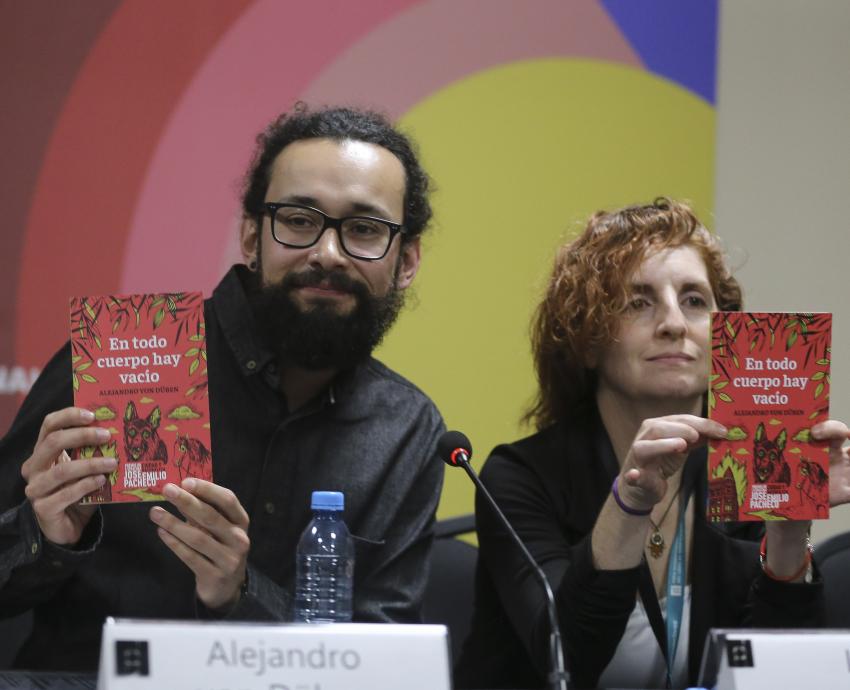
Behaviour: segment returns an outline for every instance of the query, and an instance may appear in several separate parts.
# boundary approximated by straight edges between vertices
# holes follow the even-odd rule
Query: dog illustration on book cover
[[[772,441],[767,438],[764,423],[759,423],[754,438],[753,454],[754,458],[753,468],[756,484],[764,484],[773,483],[786,485],[791,483],[791,473],[790,466],[784,458],[783,452],[786,446],[787,434],[784,427]]]
[[[125,451],[128,461],[145,463],[146,462],[158,462],[164,464],[168,462],[168,456],[166,444],[158,435],[158,429],[161,419],[161,413],[159,405],[155,406],[147,418],[140,417],[133,402],[131,400],[126,407],[124,418],[124,437]]]

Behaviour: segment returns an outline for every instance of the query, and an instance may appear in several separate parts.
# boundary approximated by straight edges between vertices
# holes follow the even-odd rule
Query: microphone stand
[[[548,676],[548,685],[551,690],[568,690],[569,675],[565,668],[561,640],[560,629],[557,617],[554,596],[545,574],[528,550],[478,476],[470,465],[468,456],[466,452],[458,452],[454,461],[464,469],[504,525],[508,526],[508,532],[527,560],[545,591],[547,603],[547,609],[550,625],[549,649],[550,661],[550,668]]]

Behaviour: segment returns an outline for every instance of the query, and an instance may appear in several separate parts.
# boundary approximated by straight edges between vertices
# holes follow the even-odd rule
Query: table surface
[[[94,690],[96,686],[96,674],[55,673],[18,671],[0,671],[0,690]]]

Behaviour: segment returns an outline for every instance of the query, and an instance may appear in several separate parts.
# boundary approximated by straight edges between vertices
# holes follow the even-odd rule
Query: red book
[[[94,424],[110,430],[111,440],[101,446],[83,448],[75,453],[75,461],[98,456],[117,456],[119,464],[102,488],[84,498],[83,503],[111,503],[162,500],[161,492],[166,482],[177,483],[189,476],[212,480],[212,472],[203,296],[198,292],[182,293],[72,297],[70,307],[73,388],[76,406],[90,410],[96,415]]]
[[[831,313],[773,313],[717,312],[712,315],[712,357],[708,396],[709,417],[721,423],[729,430],[726,440],[709,444],[709,493],[706,516],[710,522],[826,519],[829,515],[829,468],[828,445],[811,441],[810,428],[829,417]]]

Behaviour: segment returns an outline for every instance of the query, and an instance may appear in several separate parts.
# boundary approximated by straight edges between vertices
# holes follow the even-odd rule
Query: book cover
[[[71,298],[70,305],[72,376],[75,404],[96,414],[94,424],[110,430],[111,440],[99,446],[82,448],[74,454],[77,461],[99,456],[118,457],[118,466],[101,489],[84,498],[83,503],[112,503],[162,500],[161,492],[166,482],[177,483],[190,476],[211,480],[212,472],[203,296],[199,291],[181,293],[93,296]]]
[[[709,492],[706,517],[710,522],[823,519],[829,517],[829,461],[827,444],[811,441],[811,426],[829,418],[831,324],[833,315],[824,313],[785,313],[717,312],[712,314],[712,352],[708,396],[709,417],[723,424],[728,430],[727,440],[709,443],[708,464]]]

